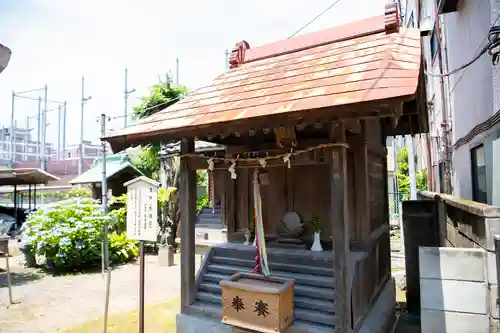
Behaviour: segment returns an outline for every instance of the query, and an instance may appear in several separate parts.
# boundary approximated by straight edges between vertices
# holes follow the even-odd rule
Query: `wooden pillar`
[[[180,163],[180,187],[179,191],[180,197],[180,206],[181,218],[180,227],[181,267],[181,311],[184,311],[185,307],[193,303],[195,298],[195,230],[196,208],[196,170],[190,166],[190,161],[189,157],[182,157]],[[194,153],[194,139],[181,139],[181,154]]]
[[[335,291],[336,297],[335,299],[337,319],[336,326],[337,331],[344,333],[350,331],[350,323],[351,319],[348,283],[348,274],[349,236],[349,222],[348,211],[349,213],[347,178],[347,148],[334,148],[332,152],[330,186],[331,190],[330,213],[330,219],[332,227],[334,273],[336,277],[336,282]],[[343,123],[339,123],[332,130],[332,138],[337,142],[346,142],[346,138],[345,127]]]
[[[369,165],[368,148],[366,138],[366,125],[365,121],[362,121],[361,126],[361,134],[355,148],[355,163],[356,169],[355,173],[356,205],[356,211],[359,212],[357,224],[357,240],[365,241],[369,235],[371,230],[370,221],[370,199],[369,176]]]

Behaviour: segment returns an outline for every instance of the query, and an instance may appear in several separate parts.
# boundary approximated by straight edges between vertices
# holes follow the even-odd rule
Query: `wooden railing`
[[[363,244],[353,244],[353,249],[355,252],[360,251],[364,253],[361,259],[357,261],[353,271],[351,290],[351,305],[353,333],[358,330],[362,320],[372,305],[385,283],[390,278],[390,246],[389,225],[383,225],[371,233],[368,241]]]

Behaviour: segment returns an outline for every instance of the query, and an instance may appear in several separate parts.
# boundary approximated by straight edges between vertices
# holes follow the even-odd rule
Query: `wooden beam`
[[[180,202],[181,220],[180,224],[181,250],[181,311],[194,302],[196,289],[195,282],[195,231],[196,209],[196,171],[190,165],[190,157],[184,156],[180,162]],[[181,139],[181,154],[194,153],[194,139]]]
[[[336,277],[336,281],[335,292],[336,296],[335,301],[337,318],[336,329],[339,332],[348,332],[351,328],[350,322],[351,320],[348,281],[348,259],[350,243],[349,234],[349,216],[347,168],[347,148],[337,148],[332,150],[331,169],[330,186],[331,190],[330,209],[330,222],[332,226],[334,273]],[[334,124],[331,133],[332,139],[338,142],[346,142],[346,134],[345,127],[343,123]]]

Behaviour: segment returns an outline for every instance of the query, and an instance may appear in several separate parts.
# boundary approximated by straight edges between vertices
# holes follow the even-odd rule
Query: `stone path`
[[[105,279],[100,273],[62,276],[55,277],[42,275],[33,270],[29,270],[15,264],[17,258],[13,257],[11,262],[14,278],[13,296],[15,304],[8,307],[8,298],[6,276],[0,276],[0,332],[17,333],[37,332],[42,333],[54,333],[103,316],[105,292]],[[178,265],[167,268],[158,266],[156,256],[147,256],[146,275],[146,303],[153,304],[165,302],[174,297],[179,295],[180,281],[180,273]],[[124,312],[137,309],[138,297],[139,263],[132,263],[118,268],[112,272],[110,302],[110,313]],[[5,267],[4,260],[0,260],[0,269]]]

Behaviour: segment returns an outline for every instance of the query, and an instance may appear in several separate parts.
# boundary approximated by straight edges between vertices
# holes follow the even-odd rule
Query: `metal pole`
[[[496,257],[496,273],[497,281],[500,281],[500,235],[494,235],[494,245]],[[497,312],[500,304],[500,288],[497,288],[497,298],[496,303],[495,301]]]
[[[38,105],[37,124],[37,160],[41,160],[41,116],[41,97],[38,97]]]
[[[58,107],[58,122],[57,145],[57,153],[56,155],[58,160],[62,159],[61,158],[61,130],[62,114],[61,112],[62,108],[60,104]]]
[[[176,84],[179,84],[179,58],[176,58]]]
[[[129,96],[128,87],[128,70],[129,69],[125,68],[125,77],[124,96],[124,128],[126,128],[128,124],[128,94]]]
[[[109,306],[110,292],[111,274],[111,270],[109,269],[108,268],[107,272],[106,291],[105,300],[105,304],[104,323],[104,328],[103,332],[106,333],[108,328],[108,320]]]
[[[129,69],[125,68],[125,78],[124,97],[124,127],[127,127],[128,123],[128,98],[130,94],[136,91],[137,90],[133,89],[128,90],[128,70]]]
[[[84,160],[83,156],[84,152],[83,150],[84,142],[84,109],[85,99],[84,82],[84,78],[82,75],[81,84],[81,105],[80,126],[80,134],[79,155],[79,164],[78,171],[79,175],[83,173],[84,164]]]
[[[144,333],[144,312],[145,294],[144,296],[145,290],[145,258],[144,245],[144,241],[140,241],[140,275],[139,298],[139,333]]]
[[[41,169],[46,172],[46,138],[47,118],[46,120],[47,112],[47,99],[48,89],[46,84],[44,87],[44,107],[42,111],[42,120],[41,124],[42,128],[42,133],[41,154]]]
[[[25,162],[28,158],[28,145],[30,133],[30,118],[28,115],[26,118],[26,127],[27,133],[24,139],[24,156],[23,160],[25,160]]]
[[[105,141],[101,141],[102,149],[102,187],[101,185],[102,193],[102,206],[104,213],[107,219],[108,210],[107,201],[108,189],[106,169],[106,145]],[[108,241],[108,219],[104,223],[103,251],[104,261],[104,270],[109,269],[109,264]],[[104,138],[106,135],[106,115],[101,113],[101,120],[100,118],[101,126],[101,138]]]
[[[227,48],[225,51],[225,62],[226,70],[230,69],[229,68],[229,51]]]
[[[6,253],[5,252],[6,268],[7,279],[8,289],[9,301],[9,305],[13,305],[12,286],[11,273],[10,268],[9,257],[10,255],[8,249]]]
[[[67,102],[65,101],[63,105],[63,124],[62,143],[62,159],[66,159],[66,127],[67,119],[66,121],[67,111]]]
[[[14,159],[14,131],[14,122],[15,102],[15,93],[16,92],[12,91],[12,95],[11,116],[11,120],[9,138],[9,167],[13,169]]]
[[[415,156],[413,150],[413,139],[411,135],[406,136],[406,143],[408,155],[408,166],[410,182],[410,199],[412,200],[416,200],[417,198],[416,178],[415,171]]]

